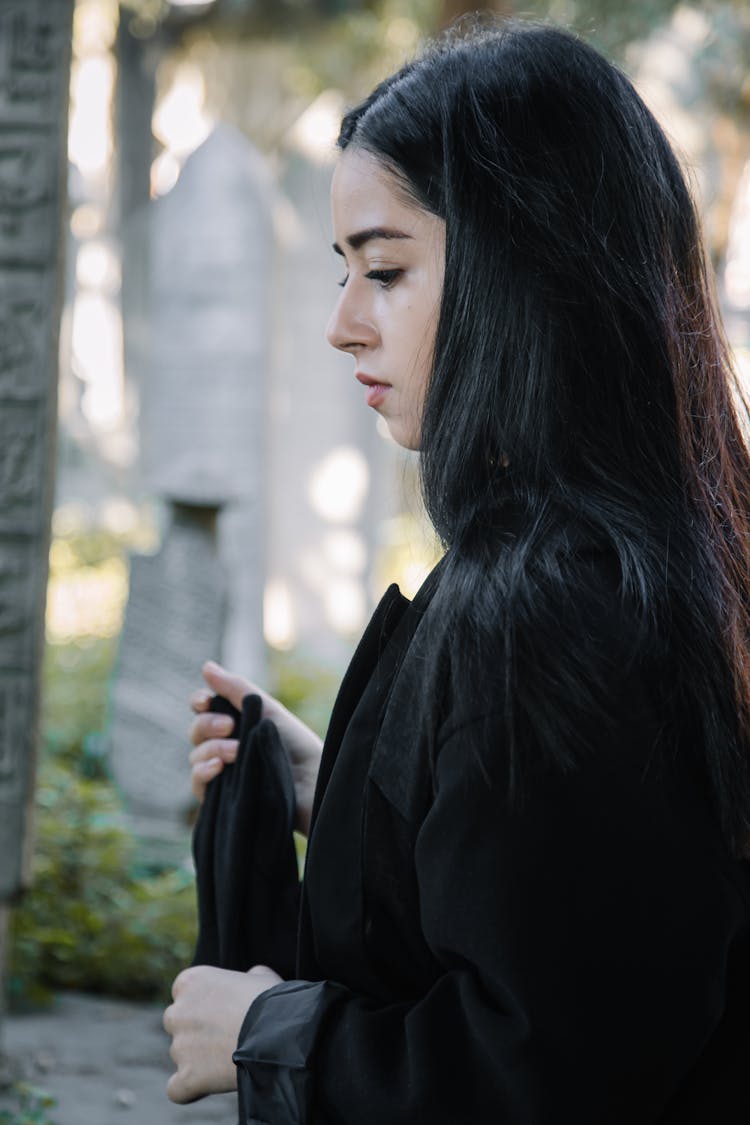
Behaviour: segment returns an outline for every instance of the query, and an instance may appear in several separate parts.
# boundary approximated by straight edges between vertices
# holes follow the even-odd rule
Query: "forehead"
[[[373,227],[398,225],[400,229],[414,237],[418,237],[422,228],[432,216],[407,199],[402,186],[396,177],[391,173],[371,154],[347,148],[339,157],[332,181],[331,194],[334,228],[337,234],[344,238],[355,231]]]

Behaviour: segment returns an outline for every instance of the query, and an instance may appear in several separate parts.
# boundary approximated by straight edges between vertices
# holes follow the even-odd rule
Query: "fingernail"
[[[210,660],[204,663],[203,668],[212,671],[221,671],[222,669],[220,665],[216,661]]]
[[[205,768],[206,772],[214,772],[216,768],[222,765],[222,759],[218,757],[213,757],[215,758],[208,759],[205,764]]]

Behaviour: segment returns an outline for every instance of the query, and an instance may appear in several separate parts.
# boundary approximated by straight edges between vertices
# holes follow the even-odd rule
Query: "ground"
[[[47,1112],[50,1125],[166,1125],[237,1125],[237,1100],[234,1094],[213,1096],[187,1106],[171,1104],[165,1093],[166,1081],[173,1068],[168,1052],[169,1040],[161,1025],[162,1008],[152,1005],[71,993],[58,995],[51,1010],[32,1014],[13,1014],[3,1017],[2,1050],[14,1072],[56,1098],[57,1104]],[[0,1094],[0,1110],[10,1104],[7,1095]]]

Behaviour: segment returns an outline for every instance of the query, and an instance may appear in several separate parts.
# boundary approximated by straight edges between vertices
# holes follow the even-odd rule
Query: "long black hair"
[[[581,548],[579,529],[617,558],[619,592],[636,622],[639,652],[670,652],[670,691],[682,716],[689,713],[726,838],[739,853],[748,837],[750,802],[747,737],[750,706],[750,466],[740,420],[741,408],[712,295],[696,213],[683,174],[664,134],[626,76],[582,40],[553,26],[513,22],[450,33],[382,84],[344,119],[338,143],[372,152],[398,179],[414,201],[446,222],[445,278],[433,367],[423,415],[420,469],[425,508],[449,552],[439,591],[467,654],[481,651],[481,637],[497,627],[497,606],[502,606],[505,685],[517,684],[519,654],[544,604],[565,594],[566,564]],[[553,687],[533,704],[537,733],[563,764],[572,756],[554,726],[589,700],[592,669],[582,654],[570,656],[562,701]],[[519,717],[511,690],[505,700],[512,767],[517,770]],[[545,651],[526,654],[544,666]],[[514,512],[513,535],[507,536],[509,510]],[[467,656],[463,673],[474,675]]]

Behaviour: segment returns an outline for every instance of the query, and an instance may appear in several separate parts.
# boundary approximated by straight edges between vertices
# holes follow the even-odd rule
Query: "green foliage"
[[[138,871],[135,861],[135,842],[123,824],[121,807],[115,791],[107,781],[79,776],[64,757],[49,752],[41,767],[37,795],[37,833],[34,884],[12,916],[12,940],[7,986],[11,1003],[20,1004],[43,1001],[51,990],[68,987],[145,998],[166,998],[171,980],[191,959],[196,933],[195,888],[191,871],[171,870],[150,874]]]
[[[10,1003],[16,1006],[44,1002],[55,989],[70,988],[134,997],[167,999],[172,978],[191,960],[197,929],[194,876],[189,869],[144,870],[139,860],[138,845],[125,824],[121,802],[108,773],[105,736],[109,690],[116,658],[117,638],[85,636],[66,643],[47,644],[45,657],[41,754],[36,793],[36,829],[33,885],[12,914],[10,954],[6,985]],[[319,674],[292,656],[276,656],[276,690],[286,704],[319,732],[324,730],[339,676],[333,672]],[[53,555],[52,575],[100,564],[119,550],[118,545],[99,535],[59,541]],[[296,840],[301,864],[304,856],[304,840]]]
[[[105,778],[104,741],[100,734],[105,726],[110,682],[117,650],[117,639],[112,637],[89,637],[67,644],[46,644],[43,674],[43,697],[44,759],[51,756],[90,777]]]
[[[402,42],[393,23],[412,23],[420,36],[431,35],[458,13],[488,12],[550,20],[574,28],[611,57],[623,61],[630,44],[647,39],[654,30],[668,22],[679,8],[694,9],[708,18],[712,31],[706,51],[706,67],[710,93],[732,112],[745,113],[748,100],[746,77],[750,39],[747,0],[709,0],[685,5],[684,0],[550,0],[491,0],[487,3],[456,3],[451,0],[217,0],[205,11],[173,8],[166,0],[121,0],[122,11],[150,24],[152,35],[163,21],[172,22],[177,39],[194,25],[220,42],[224,35],[254,41],[264,38],[293,44],[301,67],[309,72],[310,96],[331,85],[343,90],[351,101],[363,96],[375,81],[397,67],[413,50],[417,42]]]
[[[531,9],[538,18],[549,18],[556,22],[573,27],[610,57],[621,58],[629,44],[637,40],[645,39],[654,29],[668,20],[681,0],[628,0],[628,4],[609,0],[535,0]]]
[[[274,694],[285,706],[323,738],[326,730],[334,698],[340,682],[340,674],[332,670],[322,671],[319,667],[306,664],[301,658],[287,654],[271,653],[270,658],[270,668]]]
[[[6,984],[10,1002],[17,1006],[45,1001],[54,989],[73,988],[131,997],[166,999],[172,979],[192,959],[197,923],[193,872],[181,868],[151,872],[139,868],[136,842],[124,823],[121,802],[107,774],[100,732],[105,720],[107,688],[114,656],[114,643],[105,639],[83,645],[47,646],[45,734],[36,795],[36,836],[33,886],[13,913],[11,924],[11,954]],[[320,674],[293,659],[278,657],[276,671],[277,690],[284,703],[322,734],[339,677],[333,672]],[[304,855],[304,840],[297,838],[300,863]]]
[[[194,875],[188,868],[144,869],[138,846],[124,819],[122,804],[108,771],[106,730],[110,689],[117,655],[117,636],[91,633],[46,645],[43,679],[42,734],[37,784],[33,884],[12,913],[8,970],[5,983],[10,1003],[17,1007],[46,1001],[55,989],[69,988],[166,1001],[173,977],[192,959],[197,927]],[[291,654],[271,656],[275,689],[285,704],[322,734],[339,678],[334,671],[319,673]],[[119,537],[95,527],[56,537],[51,550],[50,583],[78,582],[95,568],[105,568],[121,562],[125,546]],[[33,1108],[28,1091],[17,1122],[44,1120],[28,1114],[41,1111],[39,1098]],[[105,588],[117,600],[125,591],[116,583]],[[304,857],[304,840],[296,839],[300,865]]]
[[[44,1001],[53,990],[66,987],[146,998],[166,998],[173,977],[191,960],[197,925],[193,872],[176,868],[153,872],[140,870],[135,840],[124,823],[122,804],[108,774],[105,736],[109,689],[116,657],[117,637],[84,635],[64,643],[48,643],[45,654],[41,746],[37,784],[33,885],[13,912],[6,988],[11,1004],[20,1005]],[[55,539],[51,555],[51,581],[120,559],[124,545],[108,532],[98,529]]]
[[[730,4],[710,5],[708,9],[711,16],[711,33],[697,61],[711,102],[725,112],[736,118],[746,127],[750,111],[750,10],[746,4],[736,1]]]
[[[14,1084],[8,1092],[13,1104],[0,1110],[0,1125],[56,1125],[50,1117],[48,1111],[56,1106],[56,1099],[44,1091],[23,1081]]]

